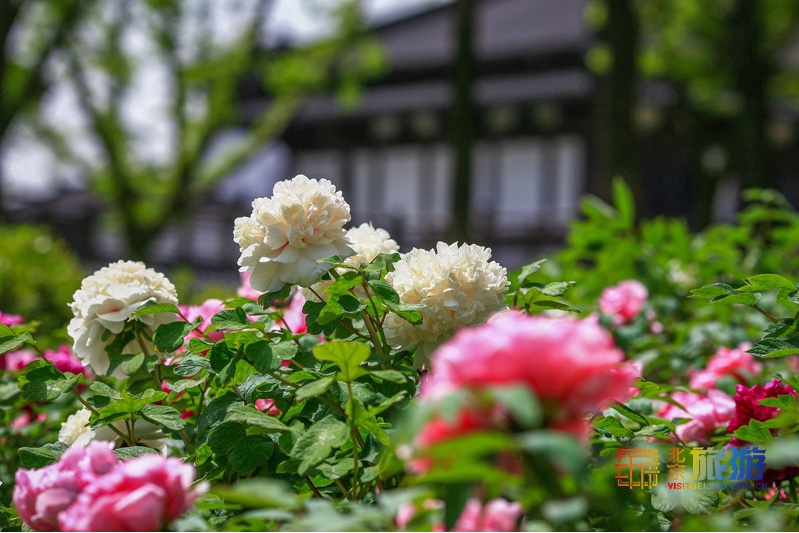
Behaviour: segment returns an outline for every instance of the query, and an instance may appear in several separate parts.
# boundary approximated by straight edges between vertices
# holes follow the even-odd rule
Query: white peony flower
[[[122,439],[113,430],[106,426],[94,430],[89,427],[90,411],[84,408],[69,416],[60,429],[58,436],[59,441],[71,447],[80,446],[86,447],[91,441],[96,440],[112,442],[116,448],[122,443]],[[160,427],[140,418],[135,421],[133,430],[137,445],[141,445],[156,449],[164,453],[166,452],[166,436]],[[111,424],[123,434],[127,434],[126,421],[121,420]]]
[[[294,178],[275,184],[272,198],[258,198],[252,202],[253,211],[250,217],[236,218],[233,238],[240,245],[241,255],[238,262],[241,272],[251,272],[250,285],[256,290],[262,292],[273,292],[281,289],[285,283],[295,284],[307,287],[318,281],[329,266],[315,261],[334,255],[347,257],[353,254],[343,227],[351,218],[349,206],[330,181],[310,179],[301,174]]]
[[[407,304],[425,304],[425,308],[420,309],[423,319],[422,324],[416,326],[393,314],[389,315],[383,325],[389,344],[400,349],[410,349],[416,347],[415,365],[420,366],[428,361],[429,354],[441,343],[448,339],[460,328],[482,322],[494,312],[506,309],[504,302],[505,292],[509,284],[505,268],[490,259],[492,250],[478,245],[448,245],[440,241],[434,250],[413,249],[394,264],[395,271],[386,274],[386,281],[398,292],[401,302]]]
[[[374,260],[380,253],[391,254],[399,251],[399,246],[386,230],[379,228],[374,228],[371,223],[364,223],[359,226],[348,230],[347,237],[351,242],[351,246],[355,254],[345,259],[344,263],[357,268],[362,264],[367,264]],[[316,293],[325,298],[324,291],[334,280],[324,280],[315,284],[311,287]],[[309,290],[304,288],[300,290],[307,300],[318,301],[317,297]],[[339,274],[344,274],[345,269],[336,269]]]
[[[73,349],[82,360],[84,365],[88,365],[98,374],[105,374],[109,367],[109,360],[105,349],[110,339],[102,340],[106,330],[114,334],[120,333],[131,314],[147,301],[153,299],[158,303],[178,303],[175,287],[164,275],[146,267],[143,262],[119,261],[103,268],[83,280],[80,288],[73,296],[74,301],[70,305],[74,315],[67,328],[68,333],[74,342]],[[174,315],[166,313],[141,316],[137,319],[154,329],[160,324],[174,319]],[[135,353],[142,350],[137,344],[131,343],[129,351]],[[115,375],[123,377],[118,370]]]

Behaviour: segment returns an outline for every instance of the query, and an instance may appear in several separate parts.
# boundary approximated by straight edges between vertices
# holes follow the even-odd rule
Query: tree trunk
[[[473,39],[475,0],[456,0],[455,8],[456,20],[454,36],[456,55],[452,79],[452,85],[454,93],[454,106],[451,116],[451,139],[454,155],[454,173],[450,228],[448,232],[449,241],[468,241],[471,236],[469,214],[471,199],[472,165],[472,156],[476,133],[475,129],[476,110],[472,95],[472,87],[476,70]]]
[[[627,182],[639,203],[642,199],[637,153],[637,135],[634,122],[634,112],[637,101],[639,21],[631,0],[606,0],[608,11],[608,21],[604,31],[604,38],[610,48],[612,59],[611,67],[602,80],[597,112],[595,139],[598,147],[596,180],[591,192],[607,200],[611,198],[611,181],[616,176],[620,176]]]
[[[773,187],[775,183],[772,156],[765,134],[768,117],[767,85],[772,72],[768,61],[761,52],[760,48],[763,37],[762,32],[764,24],[762,18],[761,3],[750,0],[736,0],[729,18],[729,49],[731,55],[734,85],[741,101],[741,109],[735,120],[735,138],[732,164],[734,172],[741,176],[744,187]]]

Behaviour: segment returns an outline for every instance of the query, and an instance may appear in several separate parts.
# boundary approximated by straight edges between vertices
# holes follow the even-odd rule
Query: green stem
[[[797,505],[797,486],[795,478],[789,478],[789,490],[788,497],[790,502]]]
[[[350,496],[357,499],[357,495],[359,460],[359,455],[358,451],[359,445],[360,435],[355,424],[354,413],[350,413],[349,419],[351,427],[350,429],[352,445],[353,465],[353,481]],[[354,405],[352,399],[354,398],[350,381],[347,381],[347,388],[350,400],[350,405]]]
[[[82,405],[94,414],[99,416],[97,411],[89,404],[73,389],[70,392],[75,396]],[[119,436],[123,441],[127,442],[129,446],[132,446],[133,444],[124,433],[111,424],[106,426]]]
[[[774,323],[780,322],[780,319],[777,318],[772,315],[761,308],[756,304],[752,304],[754,305],[750,306],[760,313],[765,316]]]
[[[319,498],[323,498],[323,495],[321,494],[313,483],[309,476],[305,476],[305,480],[308,485],[316,496]]]

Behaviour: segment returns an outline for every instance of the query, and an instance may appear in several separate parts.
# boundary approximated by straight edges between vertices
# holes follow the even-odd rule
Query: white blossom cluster
[[[84,408],[69,416],[62,425],[58,435],[58,441],[70,446],[81,446],[86,447],[91,441],[96,440],[113,442],[116,448],[122,441],[119,435],[107,426],[96,429],[91,429],[89,423],[91,412]],[[142,419],[134,421],[133,432],[138,444],[150,447],[165,453],[166,449],[166,436],[159,426]],[[111,424],[117,429],[124,434],[128,431],[124,419]]]
[[[74,316],[68,326],[67,332],[74,341],[73,349],[85,365],[89,365],[97,374],[106,374],[110,364],[105,348],[110,340],[102,340],[106,330],[116,335],[122,331],[127,320],[140,306],[149,300],[153,300],[157,303],[178,303],[175,287],[164,275],[146,267],[143,262],[119,261],[102,268],[82,281],[81,288],[74,293],[73,301],[70,305]],[[138,317],[140,321],[154,329],[162,323],[174,320],[175,316],[166,312]],[[131,347],[132,353],[140,352],[141,348]]]
[[[236,218],[234,230],[234,240],[239,244],[241,253],[238,263],[242,272],[251,272],[250,285],[256,290],[262,292],[278,291],[287,283],[308,287],[317,282],[329,266],[316,261],[331,256],[349,257],[353,252],[343,227],[351,219],[349,206],[330,181],[311,179],[299,174],[295,178],[275,184],[272,198],[258,198],[252,202],[253,211],[250,216]]]
[[[425,308],[420,309],[423,319],[422,325],[414,325],[391,313],[387,318],[384,327],[389,344],[400,349],[416,348],[415,363],[418,367],[428,362],[429,354],[440,344],[452,336],[457,329],[485,321],[492,313],[505,309],[504,294],[509,285],[506,269],[490,259],[492,250],[478,245],[462,245],[439,242],[434,250],[413,249],[394,264],[395,271],[386,274],[386,280],[398,293],[403,304],[424,304]]]

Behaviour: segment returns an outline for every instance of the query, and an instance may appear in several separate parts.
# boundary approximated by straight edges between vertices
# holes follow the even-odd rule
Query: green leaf
[[[346,264],[340,256],[336,255],[332,255],[327,257],[316,260],[317,263],[324,263],[329,265],[335,268],[351,268],[351,266]]]
[[[575,308],[561,302],[550,300],[538,300],[529,304],[530,307],[536,307],[546,309],[555,309],[569,312],[577,314],[581,312]]]
[[[154,424],[162,426],[173,431],[179,431],[185,429],[185,421],[181,419],[181,415],[180,411],[165,405],[148,405],[142,409],[141,414],[142,418]]]
[[[282,364],[282,359],[277,355],[273,353],[272,345],[267,340],[260,340],[246,346],[244,352],[246,357],[252,364],[255,369],[262,373],[266,373],[271,372],[280,368]]]
[[[273,305],[276,300],[285,300],[290,295],[292,284],[285,284],[280,290],[273,292],[268,292],[262,295],[258,298],[258,302],[264,309],[268,308]]]
[[[173,370],[176,375],[183,377],[190,377],[196,375],[204,369],[211,370],[211,363],[205,358],[194,356],[188,356],[179,359],[177,366],[173,366]]]
[[[630,228],[634,227],[635,221],[635,201],[631,190],[621,177],[615,176],[612,183],[614,203],[620,219],[626,228]]]
[[[150,388],[140,396],[135,396],[123,391],[119,400],[115,400],[98,412],[98,420],[94,423],[92,427],[97,427],[103,423],[109,423],[121,419],[128,418],[130,414],[137,413],[149,404],[164,400],[168,395],[161,391],[156,391]]]
[[[387,308],[400,317],[414,325],[418,325],[422,323],[423,317],[419,310],[425,308],[425,305],[421,304],[401,304],[397,305],[387,301],[383,301]]]
[[[208,358],[212,370],[218,374],[230,364],[237,356],[237,352],[231,349],[226,342],[217,342],[209,352]]]
[[[223,396],[213,399],[203,411],[197,421],[196,434],[201,438],[206,435],[209,429],[224,420],[229,410],[236,406],[243,405],[243,402],[231,391],[227,391]]]
[[[23,333],[18,336],[5,336],[0,339],[0,355],[10,352],[16,349],[23,344],[29,341],[32,341],[32,336],[28,333]]]
[[[604,431],[616,437],[623,438],[630,438],[634,437],[634,433],[628,429],[625,428],[619,420],[611,416],[605,416],[596,420],[593,425],[596,429]]]
[[[123,461],[148,454],[153,454],[160,455],[159,451],[149,447],[143,446],[134,446],[130,447],[121,448],[114,450],[114,452],[118,459]]]
[[[275,446],[273,441],[268,436],[254,435],[249,435],[236,441],[230,453],[229,458],[230,465],[233,470],[239,472],[246,472],[254,469],[267,462],[273,453]]]
[[[400,303],[400,299],[398,294],[392,286],[384,281],[378,280],[373,280],[368,282],[369,285],[374,292],[376,296],[385,302],[389,302],[399,306]]]
[[[226,421],[217,425],[209,432],[206,444],[212,449],[215,454],[219,456],[228,454],[234,447],[236,443],[242,440],[246,437],[246,427],[242,424],[231,421]]]
[[[253,478],[249,479],[243,479],[231,486],[213,485],[212,492],[220,496],[228,503],[240,504],[250,508],[265,508],[290,509],[297,508],[302,505],[300,499],[289,485],[282,481],[263,478]]]
[[[360,368],[360,364],[367,360],[371,353],[369,346],[362,343],[338,340],[318,345],[313,348],[313,355],[319,360],[332,362],[340,367],[343,381],[352,381],[366,372]]]
[[[324,292],[325,294],[334,295],[349,294],[351,289],[360,285],[364,282],[358,272],[350,271],[342,275],[326,288]]]
[[[619,402],[615,402],[611,407],[612,408],[621,414],[634,421],[639,423],[643,426],[648,426],[650,423],[646,418],[624,404]]]
[[[211,322],[214,326],[216,330],[227,330],[236,331],[247,328],[252,327],[252,324],[244,311],[240,306],[234,309],[226,309],[218,312],[211,318]]]
[[[144,353],[137,354],[121,355],[118,360],[121,360],[119,366],[124,374],[129,376],[134,374],[141,368],[145,358]],[[112,371],[109,368],[109,373]]]
[[[315,397],[325,392],[332,384],[336,382],[336,375],[331,376],[322,377],[313,381],[308,382],[296,390],[295,397],[298,402],[312,397]]]
[[[103,396],[113,399],[120,399],[121,397],[119,392],[113,389],[104,383],[99,381],[95,381],[90,385],[89,389]]]
[[[523,286],[527,280],[529,276],[538,271],[546,260],[547,259],[542,259],[532,263],[522,266],[519,273],[518,278],[518,283],[519,287]]]
[[[81,375],[72,375],[68,377],[58,371],[50,361],[36,360],[25,366],[26,372],[18,376],[18,384],[24,398],[28,400],[49,402],[55,400],[63,393],[70,391],[79,381]]]
[[[747,278],[744,280],[746,284],[736,290],[743,292],[755,292],[764,291],[772,289],[785,289],[793,291],[796,290],[796,286],[788,280],[782,276],[774,274],[762,274]]]
[[[37,448],[27,447],[23,447],[19,448],[18,452],[21,466],[25,468],[40,468],[57,462],[61,456],[69,448],[66,444],[59,442],[54,443],[49,443]]]
[[[547,296],[557,297],[562,295],[567,292],[570,287],[576,283],[573,281],[566,282],[553,282],[548,284],[541,289],[541,293]]]
[[[149,300],[141,306],[133,313],[132,313],[130,318],[136,318],[141,316],[150,315],[158,313],[173,313],[176,315],[180,315],[180,310],[174,304],[166,303],[158,304],[153,300]]]
[[[359,312],[366,308],[366,304],[362,303],[359,299],[351,294],[341,294],[332,298],[344,312],[351,314]]]
[[[183,379],[170,384],[170,390],[174,393],[179,393],[188,389],[200,386],[205,382],[201,380]]]
[[[797,398],[792,395],[780,395],[776,398],[764,398],[759,400],[760,405],[779,408],[786,411],[797,411]]]
[[[750,421],[749,425],[740,427],[734,431],[734,436],[739,439],[756,444],[764,444],[770,442],[772,438],[771,432],[766,428],[762,427],[762,423],[754,419]]]
[[[298,470],[299,475],[303,475],[312,467],[320,463],[329,457],[333,450],[342,446],[348,441],[349,429],[346,424],[335,419],[332,415],[328,415],[311,426],[297,439],[291,451],[290,456],[301,460]]]
[[[799,355],[799,348],[791,342],[770,338],[759,340],[748,352],[760,358],[773,358],[784,357],[790,355]]]
[[[183,345],[184,337],[202,322],[201,316],[193,322],[189,323],[180,321],[163,324],[158,327],[153,335],[153,342],[157,350],[162,353],[170,353],[175,351]]]
[[[756,304],[758,300],[757,294],[749,293],[738,293],[734,294],[717,296],[710,299],[711,304],[719,303],[728,304],[740,304],[752,306]]]
[[[392,382],[402,384],[407,382],[407,378],[402,372],[395,370],[388,369],[390,370],[380,370],[370,371],[370,375],[377,377],[383,380]]]
[[[272,346],[272,353],[279,358],[284,361],[293,359],[297,353],[298,349],[297,345],[291,342],[286,341]]]
[[[251,426],[255,426],[273,432],[284,432],[289,431],[289,427],[275,417],[268,415],[249,405],[233,405],[227,410],[226,421],[244,423]]]
[[[734,288],[729,285],[721,283],[717,283],[705,286],[700,288],[691,290],[689,297],[701,299],[709,300],[718,296],[728,294],[735,294],[736,292]]]
[[[469,483],[457,483],[448,486],[446,491],[444,491],[444,527],[446,531],[452,531],[472,495],[473,489],[473,484]]]

